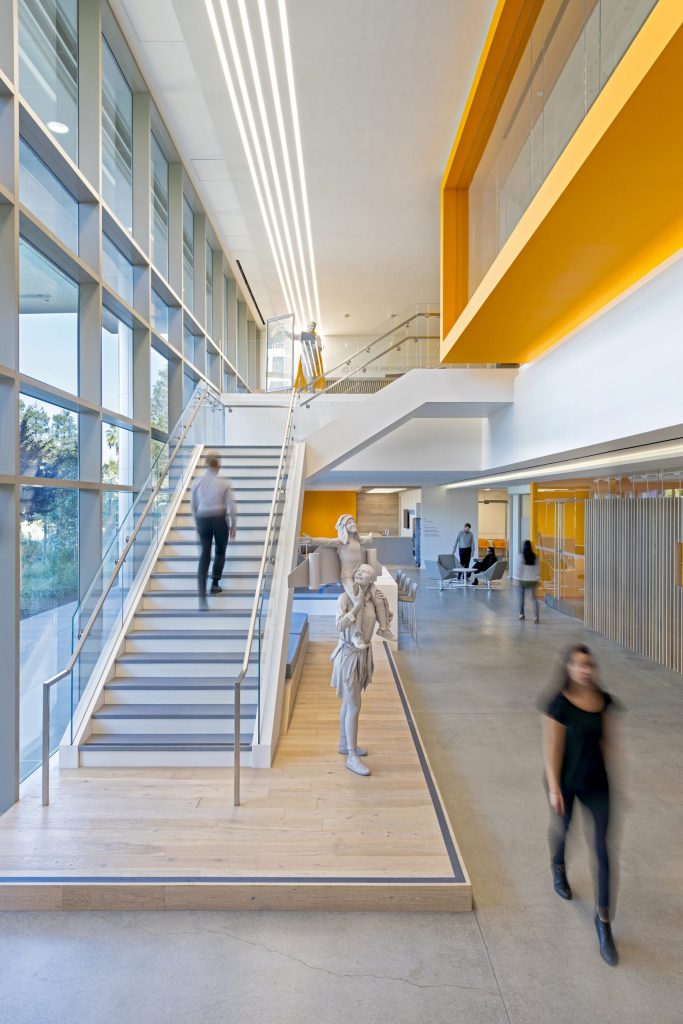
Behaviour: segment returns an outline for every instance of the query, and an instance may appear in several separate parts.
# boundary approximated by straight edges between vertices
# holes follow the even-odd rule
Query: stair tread
[[[79,751],[87,751],[95,748],[103,750],[156,751],[179,751],[230,750],[234,749],[234,733],[221,734],[92,734],[79,747]],[[250,750],[252,745],[249,733],[243,735],[239,746],[243,750]]]
[[[234,709],[232,705],[224,704],[178,703],[160,704],[105,704],[93,713],[93,719],[177,718],[207,718],[212,719],[219,718],[234,719]]]
[[[170,630],[159,629],[131,630],[126,634],[126,639],[186,639],[190,640],[201,639],[246,639],[248,635],[248,629],[236,630],[181,630],[174,628]]]
[[[199,690],[203,689],[221,691],[233,685],[238,675],[233,679],[206,677],[202,678],[190,677],[115,677],[104,685],[105,690],[169,690],[186,689]],[[247,678],[241,685],[241,690],[258,690],[258,682]]]
[[[191,610],[175,609],[138,609],[135,613],[135,617],[183,617],[202,618],[223,617],[238,618],[243,617],[248,620],[249,616],[248,612],[241,612],[228,608],[212,608],[202,611],[195,609]]]
[[[194,662],[207,663],[241,663],[244,656],[242,652],[213,652],[205,653],[183,652],[171,652],[167,654],[155,652],[139,652],[137,653],[122,653],[116,658],[117,662],[136,663],[190,663]],[[256,662],[258,658],[256,652],[251,652],[249,662]]]

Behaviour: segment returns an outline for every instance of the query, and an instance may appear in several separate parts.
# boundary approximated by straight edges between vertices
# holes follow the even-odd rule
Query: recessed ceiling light
[[[407,489],[405,488],[406,487],[377,487],[373,488],[368,488],[366,493],[377,494],[388,494],[401,492]]]
[[[47,124],[47,128],[52,132],[56,134],[67,134],[69,131],[69,127],[64,123],[60,121],[48,121]]]

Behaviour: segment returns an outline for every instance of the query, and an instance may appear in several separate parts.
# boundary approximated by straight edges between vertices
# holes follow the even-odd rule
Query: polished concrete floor
[[[683,820],[680,791],[683,774],[683,679],[583,631],[580,624],[544,609],[540,626],[517,620],[512,594],[466,590],[441,593],[421,588],[418,611],[419,645],[398,653],[399,666],[475,887],[475,914],[118,913],[0,914],[0,1024],[71,1020],[115,1024],[140,1021],[172,1023],[347,1024],[358,1019],[371,1024],[570,1024],[683,1024]],[[619,836],[621,875],[615,934],[623,961],[610,970],[599,958],[592,922],[592,886],[588,860],[579,824],[567,858],[576,900],[564,904],[551,890],[545,836],[547,815],[541,783],[540,730],[535,704],[550,682],[557,651],[574,639],[588,639],[599,658],[605,685],[623,702]]]

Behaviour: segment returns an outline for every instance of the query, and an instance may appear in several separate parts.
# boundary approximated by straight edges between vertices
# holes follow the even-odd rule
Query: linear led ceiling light
[[[205,0],[205,6],[209,19],[221,66],[233,109],[259,207],[264,224],[280,285],[285,300],[293,305],[285,283],[282,269],[275,244],[259,179],[256,170],[244,122],[239,105],[235,88],[213,5],[212,0]]]
[[[289,199],[293,218],[298,254],[306,299],[307,319],[314,319],[314,310],[312,305],[309,278],[304,251],[298,209],[283,113],[268,17],[265,0],[258,0],[260,18],[271,87],[286,178]]]
[[[244,0],[238,0],[241,23],[246,44],[248,61],[254,86],[263,134],[265,138],[267,152],[286,243],[298,306],[296,307],[297,317],[303,319],[302,315],[304,308],[298,270],[294,255],[292,240],[287,213],[285,207],[277,162],[265,104],[251,30]]]
[[[291,110],[303,207],[315,305],[315,320],[320,322],[320,307],[312,239],[309,208],[305,175],[301,137],[296,98],[292,59],[285,0],[279,0],[279,11]]]
[[[503,483],[511,483],[522,480],[561,476],[567,473],[606,469],[632,463],[639,463],[683,456],[683,445],[680,441],[654,445],[619,453],[591,456],[576,460],[556,463],[473,478],[446,485],[446,489],[457,489]]]
[[[286,297],[291,309],[295,309],[294,296],[289,270],[285,257],[283,245],[269,181],[265,167],[265,163],[251,103],[227,0],[218,0],[227,34],[243,105],[251,137],[252,144],[260,174],[280,259],[284,270],[284,276],[288,287]]]
[[[365,493],[374,494],[388,494],[401,492],[407,489],[404,487],[376,487],[372,488],[368,488]]]

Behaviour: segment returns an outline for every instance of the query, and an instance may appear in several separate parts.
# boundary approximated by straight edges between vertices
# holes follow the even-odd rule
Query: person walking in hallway
[[[539,603],[537,597],[537,588],[540,576],[538,558],[533,550],[530,540],[525,540],[521,554],[518,557],[515,572],[515,577],[518,582],[520,593],[519,620],[525,620],[525,600],[527,591],[529,592],[533,603],[535,615],[534,619],[535,623],[539,623]]]
[[[616,705],[611,696],[598,685],[595,662],[588,647],[583,644],[574,644],[562,658],[559,685],[550,700],[543,703],[543,743],[545,770],[549,801],[552,811],[549,839],[553,887],[564,900],[572,900],[572,893],[565,867],[565,844],[576,799],[585,806],[593,819],[595,852],[597,861],[597,904],[595,922],[601,956],[609,966],[615,966],[619,961],[610,926],[610,869],[607,838],[610,815],[610,795],[605,758],[608,735],[607,725],[609,710]]]
[[[220,462],[217,456],[212,455],[207,458],[207,467],[204,473],[194,481],[191,493],[191,506],[201,544],[201,552],[198,565],[198,591],[200,608],[205,610],[208,606],[206,596],[206,581],[211,560],[212,544],[216,543],[212,571],[211,595],[223,592],[220,583],[224,567],[228,539],[235,540],[237,512],[230,481],[219,476]]]
[[[470,523],[465,523],[463,529],[458,534],[455,541],[453,549],[453,554],[457,556],[464,569],[469,567],[471,558],[475,550],[474,537]]]

